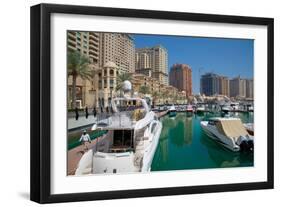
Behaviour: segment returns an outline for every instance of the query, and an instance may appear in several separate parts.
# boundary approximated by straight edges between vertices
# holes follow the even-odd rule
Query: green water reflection
[[[200,121],[209,119],[210,117],[217,116],[221,116],[221,114],[213,114],[209,113],[201,116],[196,115],[188,116],[184,113],[178,113],[176,117],[172,118],[166,116],[161,119],[163,126],[162,132],[160,138],[158,147],[155,154],[151,169],[152,171],[173,170],[196,169],[232,167],[253,166],[253,153],[246,153],[232,152],[224,148],[204,134],[200,126]],[[253,113],[237,113],[233,115],[241,118],[242,122],[253,122]]]

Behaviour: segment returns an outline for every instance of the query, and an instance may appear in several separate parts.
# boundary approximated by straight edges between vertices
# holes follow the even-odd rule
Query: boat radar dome
[[[131,91],[132,89],[132,85],[130,81],[126,80],[123,82],[122,90],[123,88],[124,93],[127,93]]]

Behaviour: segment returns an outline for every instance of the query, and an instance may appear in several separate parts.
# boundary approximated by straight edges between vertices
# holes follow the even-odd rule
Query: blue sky
[[[227,76],[230,78],[240,75],[246,78],[253,78],[253,58],[254,42],[253,40],[239,39],[211,38],[188,37],[156,35],[133,35],[135,42],[135,48],[150,47],[161,44],[163,46],[168,50],[168,59],[169,69],[175,63],[179,63],[188,64],[192,69],[193,93],[199,93],[200,74],[203,74],[207,72],[213,72],[218,74]]]

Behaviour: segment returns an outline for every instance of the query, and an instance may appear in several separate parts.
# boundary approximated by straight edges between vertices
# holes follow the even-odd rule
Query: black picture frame
[[[31,129],[31,144],[30,159],[31,163],[30,186],[30,199],[35,202],[44,203],[63,202],[97,200],[142,197],[151,196],[159,196],[187,194],[248,190],[263,189],[270,189],[274,187],[274,149],[273,145],[274,127],[274,77],[273,65],[274,61],[274,20],[269,18],[221,15],[159,11],[112,8],[48,4],[40,4],[31,7],[31,35],[30,39],[31,45]],[[258,182],[231,184],[227,184],[196,186],[177,187],[146,189],[116,191],[98,192],[91,192],[68,194],[51,194],[50,173],[51,168],[50,151],[51,109],[51,88],[50,81],[51,77],[50,64],[51,53],[50,36],[51,29],[50,16],[54,13],[59,13],[123,17],[146,18],[168,20],[175,20],[214,23],[225,23],[255,25],[263,25],[267,27],[267,41],[268,45],[267,50],[267,73],[268,77],[267,82],[267,102],[268,106],[267,111],[268,115],[267,120],[267,173],[268,177],[266,182]]]

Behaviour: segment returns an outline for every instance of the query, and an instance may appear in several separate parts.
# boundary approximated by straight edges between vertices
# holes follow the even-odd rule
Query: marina
[[[252,41],[240,42],[239,57],[231,54],[225,66],[219,65],[225,61],[221,57],[232,51],[224,47],[230,43],[236,45],[237,40],[216,39],[150,35],[77,31],[71,31],[67,33],[69,38],[67,61],[68,65],[67,98],[67,175],[142,173],[154,171],[160,171],[253,166],[253,158],[255,142],[254,135],[254,83],[252,69],[252,59],[248,60],[247,67],[234,67],[233,63],[246,63],[240,59],[242,50],[250,54],[253,50]],[[168,44],[171,40],[179,44],[188,43],[197,45],[201,51],[193,58],[188,57],[189,63],[185,57],[177,62],[181,54],[174,44]],[[217,46],[223,41],[223,51],[218,50],[213,54],[223,53],[212,61],[219,63],[216,67],[209,62],[210,54],[201,59],[201,55],[206,51],[204,44],[213,44]],[[147,37],[157,41],[148,47]],[[74,39],[80,44],[73,44]],[[174,60],[169,59],[174,55]]]
[[[220,117],[227,120],[232,119],[241,121],[244,130],[253,133],[253,126],[254,116],[253,112],[230,112],[226,113],[223,111],[208,111],[197,113],[192,110],[189,104],[184,112],[183,107],[172,106],[173,113],[171,117],[168,110],[155,112],[155,116],[160,120],[162,132],[155,142],[155,150],[153,154],[149,156],[149,163],[144,170],[123,164],[128,161],[134,163],[134,155],[129,152],[136,151],[132,147],[134,146],[131,139],[126,138],[127,142],[131,141],[131,144],[126,149],[114,146],[106,150],[102,149],[109,145],[106,137],[112,134],[111,130],[117,127],[105,123],[104,120],[99,123],[105,126],[96,133],[90,133],[92,141],[89,151],[85,153],[79,144],[75,145],[75,141],[68,144],[69,152],[68,174],[77,174],[102,173],[105,169],[109,169],[102,158],[112,159],[112,156],[123,158],[118,161],[110,162],[111,169],[110,173],[127,172],[161,171],[170,170],[176,170],[199,169],[233,167],[246,167],[253,166],[254,162],[253,155],[253,151],[233,151],[210,138],[206,132],[202,128],[201,123]],[[82,157],[87,157],[91,162],[92,169],[85,170],[81,173],[81,169],[77,170],[77,166],[81,166],[81,161]],[[95,153],[96,161],[103,170],[97,170],[93,164],[91,156],[87,156]],[[136,124],[123,121],[123,129],[129,129]],[[113,171],[113,162],[116,169],[124,168],[123,170]],[[78,134],[71,140],[79,140]],[[109,154],[104,154],[104,150],[110,152]],[[133,132],[131,132],[129,137],[133,137]],[[107,117],[112,121],[114,117]],[[128,160],[123,159],[127,156]],[[123,116],[121,120],[125,120]],[[176,108],[181,110],[176,111]],[[155,139],[152,136],[151,140]]]
[[[234,167],[248,167],[254,165],[253,152],[233,152],[221,146],[218,143],[211,139],[205,134],[200,126],[200,122],[204,120],[208,120],[212,117],[220,116],[222,114],[216,114],[206,113],[202,115],[197,115],[195,114],[189,117],[184,113],[178,113],[176,117],[172,118],[166,116],[160,119],[163,125],[163,129],[160,138],[159,143],[152,165],[152,171],[178,170],[197,169],[215,168]],[[253,113],[235,113],[234,116],[240,118],[244,123],[253,122],[254,117]]]

